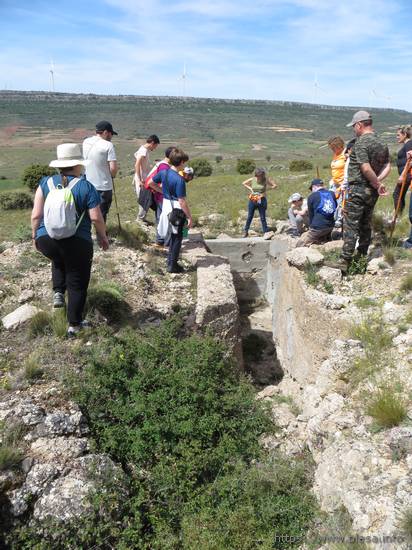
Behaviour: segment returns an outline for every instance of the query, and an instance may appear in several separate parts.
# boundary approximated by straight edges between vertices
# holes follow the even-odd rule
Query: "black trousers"
[[[170,234],[169,246],[169,250],[167,258],[167,264],[169,268],[176,268],[179,257],[181,247],[183,238],[183,224],[177,228],[177,233],[170,232],[168,235],[168,238]]]
[[[41,236],[36,241],[36,247],[40,252],[52,261],[52,282],[54,291],[63,293],[67,290],[68,297],[67,312],[67,316],[69,324],[74,326],[79,325],[83,318],[84,309],[90,277],[93,254],[93,243],[82,238],[74,237],[58,240],[53,239],[48,236]]]
[[[113,190],[105,191],[98,190],[101,200],[100,207],[105,223],[106,223],[107,216],[111,205],[112,204]]]

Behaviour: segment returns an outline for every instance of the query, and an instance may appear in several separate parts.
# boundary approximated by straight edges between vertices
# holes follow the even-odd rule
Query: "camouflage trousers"
[[[371,227],[373,211],[378,198],[378,194],[376,190],[368,186],[355,184],[349,186],[348,195],[343,213],[343,240],[342,257],[349,262],[352,258],[355,250],[357,240],[358,242],[358,253],[366,255],[371,241],[372,227]]]

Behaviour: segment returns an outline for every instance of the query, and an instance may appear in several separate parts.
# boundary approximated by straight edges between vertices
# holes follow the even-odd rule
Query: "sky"
[[[55,91],[78,93],[160,95],[279,100],[354,106],[399,108],[412,111],[412,36],[410,32],[411,4],[405,0],[368,0],[353,2],[321,0],[15,0],[0,0],[2,31],[0,38],[0,89],[29,90],[52,90],[50,68],[53,61]]]

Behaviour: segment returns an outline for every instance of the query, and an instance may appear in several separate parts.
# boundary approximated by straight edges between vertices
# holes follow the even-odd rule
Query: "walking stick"
[[[412,160],[408,158],[404,169],[402,173],[402,180],[400,192],[396,206],[391,226],[390,233],[390,239],[392,239],[393,233],[395,228],[397,217],[399,212],[402,199],[403,193],[407,180]]]
[[[113,193],[115,201],[116,213],[118,221],[118,226],[120,231],[121,229],[121,225],[119,211],[118,206],[117,197],[116,193],[115,188],[114,178],[112,178],[113,189]]]
[[[319,167],[317,165],[316,168],[317,178],[320,179]]]

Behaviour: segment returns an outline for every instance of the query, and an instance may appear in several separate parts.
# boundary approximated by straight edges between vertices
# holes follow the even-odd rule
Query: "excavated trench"
[[[206,245],[213,254],[226,257],[230,264],[239,305],[241,318],[241,335],[245,370],[250,373],[255,384],[259,387],[279,383],[284,373],[278,357],[275,341],[273,308],[279,283],[282,256],[287,249],[287,243],[279,240],[267,241],[258,238],[242,239],[229,239],[207,240]]]

